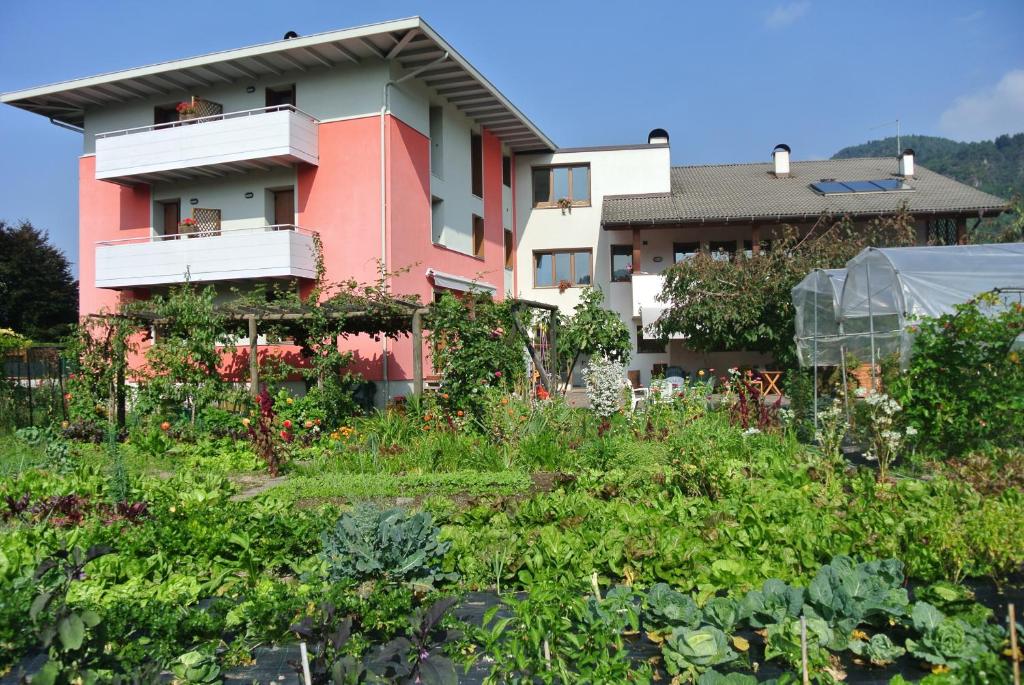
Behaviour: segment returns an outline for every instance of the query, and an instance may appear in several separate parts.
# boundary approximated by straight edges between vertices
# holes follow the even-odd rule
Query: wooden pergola
[[[299,323],[318,316],[345,321],[338,331],[339,336],[358,334],[386,335],[393,338],[401,334],[410,334],[413,344],[413,360],[414,394],[422,394],[424,387],[423,343],[424,319],[431,310],[420,303],[391,298],[386,300],[366,301],[353,300],[343,303],[329,301],[315,305],[324,311],[314,313],[313,306],[305,303],[299,306],[276,306],[272,303],[262,306],[220,307],[218,314],[226,320],[246,324],[248,335],[249,361],[249,390],[255,396],[259,391],[258,338],[262,323],[276,322],[280,324]],[[553,380],[532,341],[527,326],[520,318],[520,312],[526,309],[542,309],[549,315],[549,367],[557,370],[557,341],[558,309],[556,305],[521,299],[512,299],[516,329],[523,338],[525,345],[546,389],[554,391]],[[154,312],[138,311],[125,315],[94,315],[95,318],[125,318],[149,325],[158,326],[169,321]]]

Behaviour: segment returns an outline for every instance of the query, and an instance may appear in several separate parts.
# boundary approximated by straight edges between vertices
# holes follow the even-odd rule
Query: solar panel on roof
[[[836,182],[819,182],[811,184],[811,187],[818,192],[824,194],[829,194],[848,193],[853,192],[847,186],[842,183]]]
[[[873,180],[872,183],[882,189],[887,191],[904,189],[904,185],[902,181],[898,179],[882,179],[880,180]]]
[[[863,193],[872,193],[907,190],[913,190],[898,179],[883,179],[867,181],[845,181],[841,182],[830,179],[817,182],[811,184],[812,189],[819,193],[827,195],[836,194]]]
[[[842,183],[854,192],[879,192],[880,186],[875,185],[872,181],[845,181]]]

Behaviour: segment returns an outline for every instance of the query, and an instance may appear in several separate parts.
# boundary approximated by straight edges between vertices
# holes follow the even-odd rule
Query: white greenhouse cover
[[[849,353],[864,361],[899,353],[904,366],[908,361],[912,338],[907,328],[918,318],[939,316],[953,313],[956,305],[967,302],[979,294],[997,289],[1024,289],[1024,243],[893,248],[867,248],[847,263],[837,311],[837,330],[822,331],[819,310],[818,365],[832,365]],[[797,342],[801,364],[809,365],[815,362],[799,348],[813,344],[813,330],[807,330],[806,317],[802,323],[798,297],[808,297],[801,289],[803,282],[793,290],[793,299],[797,312]]]
[[[815,269],[790,291],[795,310],[795,339],[799,361],[804,366],[838,366],[841,362],[841,347],[839,321],[838,317],[841,293],[846,275],[846,269]]]

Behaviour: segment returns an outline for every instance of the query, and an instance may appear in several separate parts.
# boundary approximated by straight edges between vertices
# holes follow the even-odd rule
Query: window
[[[154,124],[157,125],[179,121],[179,114],[177,110],[177,104],[170,104],[168,105],[162,105],[154,107]]]
[[[673,263],[678,263],[696,257],[700,250],[700,244],[697,242],[682,242],[678,243],[674,243],[673,249],[674,251]]]
[[[823,179],[819,182],[811,183],[810,187],[817,192],[824,195],[855,193],[872,193],[914,190],[900,179],[889,178],[885,179],[858,181],[837,181],[833,179]]]
[[[296,106],[296,94],[295,83],[286,85],[267,88],[265,97],[266,107],[272,107],[286,105]]]
[[[443,178],[443,111],[442,107],[432,105],[429,109],[430,164],[431,173],[438,178]]]
[[[568,200],[572,206],[590,206],[590,169],[589,165],[536,167],[532,171],[533,179],[533,198],[535,207],[558,207],[560,200]]]
[[[436,244],[440,244],[443,237],[444,222],[443,199],[435,197],[431,197],[431,220],[432,242]]]
[[[572,286],[590,285],[592,281],[591,270],[591,249],[582,250],[575,250],[534,252],[535,278],[535,287],[559,287],[563,281]]]
[[[611,282],[627,282],[631,280],[632,268],[632,245],[611,245]]]
[[[736,241],[709,241],[709,251],[712,259],[723,261],[729,260],[734,256],[736,249]]]
[[[511,187],[512,183],[511,157],[505,155],[502,159],[502,171],[503,185],[507,187]]]
[[[472,223],[472,239],[473,255],[480,258],[484,257],[484,219],[473,214]]]
[[[514,264],[514,240],[512,231],[508,229],[504,229],[504,242],[505,264],[505,269],[512,269]]]
[[[651,353],[660,354],[665,353],[665,344],[664,340],[658,339],[652,339],[644,337],[644,333],[643,326],[639,325],[636,328],[636,349],[638,353]]]
[[[478,197],[483,197],[483,162],[482,139],[480,135],[476,134],[471,134],[471,177],[472,193]]]

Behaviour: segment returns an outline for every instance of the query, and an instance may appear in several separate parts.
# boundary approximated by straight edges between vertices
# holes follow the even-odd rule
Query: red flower
[[[281,438],[286,442],[290,442],[291,438],[291,434],[286,430],[282,430],[280,433]]]
[[[287,419],[283,421],[283,425],[285,429],[289,429],[293,426],[291,421]]]
[[[496,371],[494,374],[496,378],[501,378],[502,376],[502,372],[500,371]]]

